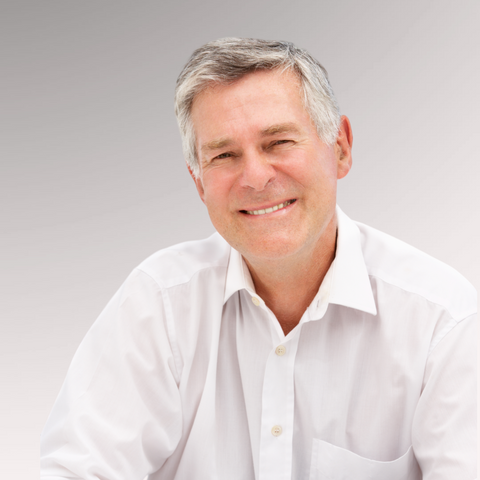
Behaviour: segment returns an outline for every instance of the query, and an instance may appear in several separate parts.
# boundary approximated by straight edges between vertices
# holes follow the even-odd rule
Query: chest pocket
[[[309,480],[421,480],[421,473],[413,453],[412,447],[402,456],[392,461],[384,462],[372,460],[358,455],[348,450],[333,445],[324,441],[317,439],[313,439],[312,448],[312,457],[310,475]]]

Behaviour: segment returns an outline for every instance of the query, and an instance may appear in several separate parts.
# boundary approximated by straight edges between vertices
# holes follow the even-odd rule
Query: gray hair
[[[320,139],[330,145],[334,144],[337,138],[340,121],[339,108],[328,80],[327,72],[321,64],[306,51],[296,47],[293,43],[281,41],[267,41],[258,39],[236,38],[223,38],[209,43],[195,50],[177,80],[175,94],[175,111],[181,134],[185,159],[196,178],[199,174],[199,165],[195,142],[196,142],[191,118],[191,111],[194,98],[213,83],[228,84],[255,70],[269,70],[280,69],[293,71],[299,78],[303,95],[303,102],[316,128]]]

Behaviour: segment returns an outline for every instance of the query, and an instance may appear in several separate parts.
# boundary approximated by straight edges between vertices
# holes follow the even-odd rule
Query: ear
[[[187,167],[190,174],[195,184],[200,197],[203,203],[205,203],[204,195],[204,191],[203,184],[201,180],[200,176],[196,177],[193,172],[191,168],[187,162]]]
[[[337,178],[340,179],[345,177],[351,169],[352,163],[352,155],[353,135],[350,122],[346,116],[342,116],[340,122],[339,131],[336,142],[335,149],[337,160]]]

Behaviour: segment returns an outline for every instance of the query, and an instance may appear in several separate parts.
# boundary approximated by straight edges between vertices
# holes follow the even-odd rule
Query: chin
[[[256,242],[251,242],[241,243],[236,246],[231,243],[231,245],[243,255],[247,259],[251,258],[266,259],[276,259],[285,258],[294,254],[301,250],[301,245],[297,244],[297,242],[293,242],[290,237],[287,242],[285,239],[263,239]]]

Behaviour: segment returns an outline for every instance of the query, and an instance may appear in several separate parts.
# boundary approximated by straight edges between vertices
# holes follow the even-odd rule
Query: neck
[[[303,314],[314,298],[335,256],[337,223],[335,215],[332,220],[316,243],[312,247],[291,256],[280,259],[245,259],[253,280],[257,294],[262,298],[275,315],[279,322],[286,336],[299,322]]]

